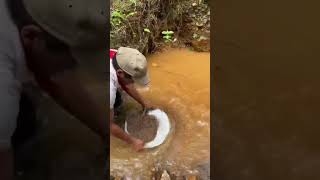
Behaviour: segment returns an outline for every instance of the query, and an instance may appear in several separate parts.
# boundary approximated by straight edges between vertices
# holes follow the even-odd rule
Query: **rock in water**
[[[155,63],[152,63],[152,67],[158,67],[159,65]]]
[[[187,177],[186,176],[186,180],[198,180],[197,176],[192,175]]]
[[[157,132],[158,127],[158,123],[155,117],[150,115],[146,115],[142,116],[140,114],[131,112],[132,113],[129,113],[127,118],[126,120],[128,133],[135,137],[140,139],[146,142],[152,141],[155,137]]]
[[[161,179],[159,180],[171,180],[170,176],[167,171],[164,171],[162,175],[161,174]]]

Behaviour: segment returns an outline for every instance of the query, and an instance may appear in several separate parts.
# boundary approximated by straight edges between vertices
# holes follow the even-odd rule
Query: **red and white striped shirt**
[[[112,63],[111,62],[110,64],[110,109],[113,109],[115,102],[116,97],[116,93],[119,87],[119,85],[117,75]],[[111,49],[110,50],[110,63],[111,61],[112,59],[116,53],[118,51]]]

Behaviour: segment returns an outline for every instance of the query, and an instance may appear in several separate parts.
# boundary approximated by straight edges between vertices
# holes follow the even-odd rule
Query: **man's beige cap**
[[[105,46],[106,39],[104,39],[106,31],[106,26],[108,22],[106,10],[107,6],[107,0],[23,0],[24,5],[27,11],[31,16],[41,27],[54,36],[59,39],[63,41],[72,47],[94,45],[101,45],[103,41]]]
[[[148,85],[150,81],[149,78],[147,68],[147,61],[145,56],[140,52],[136,49],[125,47],[120,47],[117,52],[116,57],[117,62],[120,68],[127,73],[132,76],[135,82],[140,85],[144,86]]]
[[[108,21],[107,16],[107,5],[108,1],[104,0],[23,0],[24,5],[26,10],[34,20],[36,22],[46,31],[55,37],[68,45],[71,49],[73,55],[79,62],[80,66],[100,76],[105,76],[106,67],[105,66],[105,58],[107,57],[106,50],[106,45],[107,41],[106,37]]]

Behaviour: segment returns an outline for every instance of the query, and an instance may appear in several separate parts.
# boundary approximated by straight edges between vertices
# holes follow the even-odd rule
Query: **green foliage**
[[[165,42],[171,42],[172,40],[172,39],[174,32],[172,31],[167,31],[169,30],[165,31],[162,31],[163,37],[164,40],[165,38]]]
[[[118,26],[122,23],[126,16],[120,11],[116,10],[117,11],[113,11],[111,17],[111,22],[112,26]]]
[[[128,1],[136,6],[137,4],[137,0],[130,0]]]
[[[178,36],[182,26],[183,18],[183,14],[187,13],[186,10],[190,8],[189,0],[149,0],[145,1],[131,0],[114,0],[111,6],[111,18],[110,47],[117,48],[121,46],[125,46],[135,48],[142,52],[148,53],[156,49],[162,45],[163,41],[168,42],[172,42],[175,36]],[[175,31],[162,31],[167,29]]]
[[[119,10],[116,10],[112,12],[111,19],[111,23],[113,27],[120,26],[123,22],[128,20],[129,17],[133,16],[138,12],[131,12],[127,14],[124,13]]]
[[[130,13],[126,15],[126,19],[127,18],[136,14],[138,12],[130,12]]]

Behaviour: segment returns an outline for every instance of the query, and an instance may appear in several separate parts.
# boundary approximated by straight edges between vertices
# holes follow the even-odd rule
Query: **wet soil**
[[[140,139],[146,142],[152,141],[155,137],[157,132],[158,124],[156,118],[153,116],[147,115],[143,115],[143,116],[138,113],[131,113],[127,118],[126,123],[127,121],[127,129],[129,133],[135,137]]]

